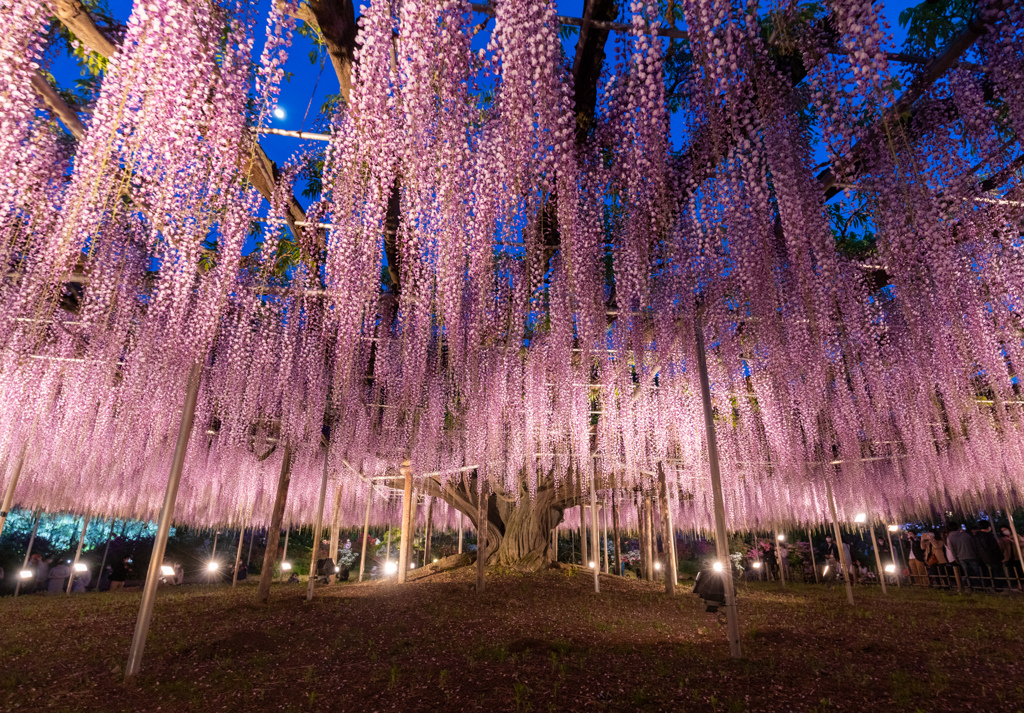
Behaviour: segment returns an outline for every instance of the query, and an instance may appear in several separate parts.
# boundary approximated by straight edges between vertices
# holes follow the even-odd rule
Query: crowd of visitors
[[[1006,526],[995,532],[991,522],[984,520],[975,523],[948,523],[940,527],[902,528],[893,539],[897,552],[891,552],[889,537],[877,537],[873,546],[870,539],[850,536],[837,543],[829,534],[811,554],[809,543],[762,542],[747,554],[749,577],[792,580],[794,568],[802,580],[833,582],[844,576],[844,561],[849,563],[852,582],[877,582],[879,577],[873,547],[877,549],[886,579],[893,583],[899,578],[914,585],[961,590],[1020,590],[1024,584],[1024,574],[1020,554],[1024,549],[1024,537],[1017,536]]]

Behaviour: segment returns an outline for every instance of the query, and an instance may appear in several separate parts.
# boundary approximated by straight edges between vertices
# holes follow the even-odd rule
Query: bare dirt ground
[[[768,584],[740,586],[743,660],[729,659],[724,624],[685,589],[670,600],[658,585],[602,576],[602,594],[594,595],[589,573],[558,569],[533,575],[489,571],[487,591],[480,597],[473,590],[475,569],[465,568],[400,586],[378,582],[322,588],[313,603],[305,602],[305,585],[274,585],[270,607],[257,606],[253,581],[237,588],[193,586],[159,593],[141,676],[124,684],[123,671],[140,599],[139,592],[0,600],[0,710],[145,711],[638,711],[1024,711],[1024,597],[1011,595],[958,596],[932,591],[858,589],[856,607],[847,606],[842,588]]]

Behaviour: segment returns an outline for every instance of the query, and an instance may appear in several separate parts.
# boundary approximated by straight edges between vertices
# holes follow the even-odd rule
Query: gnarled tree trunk
[[[485,549],[483,556],[488,564],[497,564],[527,570],[541,569],[555,560],[556,554],[551,545],[551,531],[562,521],[565,508],[579,504],[579,497],[571,484],[565,484],[556,491],[553,475],[540,477],[535,497],[531,497],[524,482],[517,502],[514,495],[490,492],[487,496],[486,509],[487,526]],[[439,481],[433,478],[426,480],[426,493],[440,498],[464,514],[477,528],[478,520],[476,474],[458,483],[442,487]]]

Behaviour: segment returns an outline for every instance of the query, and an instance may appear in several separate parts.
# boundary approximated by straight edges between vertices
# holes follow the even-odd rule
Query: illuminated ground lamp
[[[827,574],[830,568],[827,564],[824,568],[823,573],[822,571],[823,576]]]
[[[593,568],[595,567],[595,563],[594,561],[590,561],[589,564],[589,568]],[[657,568],[657,563],[656,566]]]
[[[891,574],[896,572],[896,565],[894,564],[889,564],[885,566],[885,570],[886,572]]]
[[[398,570],[398,567],[396,563],[391,561],[386,561],[384,569],[386,574],[391,575],[396,574]]]
[[[854,522],[858,524],[864,524],[866,521],[866,513],[860,513],[855,516]]]
[[[411,563],[410,565],[410,569],[415,569],[416,564],[415,563]]]
[[[785,540],[785,534],[781,534],[777,535],[777,540],[781,542]]]
[[[208,562],[207,569],[209,572],[213,572],[217,571],[219,567],[218,563],[214,561],[209,563]]]
[[[890,532],[898,532],[900,528],[899,527],[898,525],[889,525],[886,529]]]
[[[661,562],[655,562],[654,565],[654,569],[656,570],[660,570],[661,568]],[[592,568],[594,566],[592,562],[591,564]]]
[[[23,580],[32,578],[33,574],[32,570],[24,569],[19,572],[19,577]]]
[[[436,563],[437,562],[439,561],[438,558],[433,558],[432,562]]]
[[[335,573],[339,573],[340,571],[340,566],[338,566],[336,565],[334,569]]]
[[[166,565],[161,565],[161,574],[165,577],[173,577],[175,574],[173,567]]]
[[[87,566],[83,563],[76,563],[73,568],[76,573],[83,573],[87,571]]]
[[[282,571],[289,571],[292,569],[292,565],[288,562],[282,562],[281,567]]]
[[[721,562],[720,562],[715,561],[713,565],[713,570],[717,572],[721,572],[723,570],[723,566]]]
[[[756,569],[760,569],[761,567],[761,563],[760,561],[756,561],[751,565]]]

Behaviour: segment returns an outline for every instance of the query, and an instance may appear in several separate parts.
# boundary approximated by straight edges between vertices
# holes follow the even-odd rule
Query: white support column
[[[366,552],[369,546],[368,539],[368,530],[370,511],[373,493],[372,480],[367,480],[368,489],[367,491],[363,533],[361,549],[359,576],[358,582],[363,582],[366,557]]]
[[[195,363],[190,373],[169,477],[143,593],[124,678],[129,679],[139,672],[149,627],[169,531],[172,522],[177,493],[193,423],[202,367],[201,363]]]
[[[88,512],[84,519],[80,539],[78,544],[73,562],[71,574],[69,578],[67,587],[66,594],[70,595],[76,574],[75,568],[79,561],[85,538],[90,520],[90,516]]]
[[[34,520],[33,528],[28,543],[24,560],[22,566],[17,574],[17,580],[13,597],[18,597],[22,580],[21,577],[21,572],[27,568],[30,558],[42,511],[37,509]],[[37,587],[37,582],[33,581],[33,588]]]
[[[710,393],[702,326],[698,315],[695,320],[697,363],[700,381],[714,507],[717,557],[722,566],[725,604],[730,653],[734,659],[742,656],[737,608],[731,563],[729,556],[725,518],[726,518],[719,466],[719,458]]]
[[[600,555],[598,545],[598,538],[599,534],[597,514],[596,486],[596,457],[594,463],[590,486],[590,509],[592,554],[594,562],[593,573],[594,587],[595,593],[600,593]]]
[[[883,594],[887,594],[887,591],[885,579],[885,573],[882,564],[872,523],[868,523],[868,532],[870,533],[880,583]]]
[[[312,541],[312,547],[309,578],[307,584],[307,602],[312,600],[315,586],[317,561],[319,557],[320,547],[323,525],[323,516],[325,504],[328,475],[329,453],[329,441],[325,450],[322,472],[322,478],[319,496],[318,507]]]
[[[835,502],[829,479],[826,474],[825,478],[826,492],[832,520],[834,537],[837,547],[843,571],[848,602],[851,606],[854,605],[854,600],[850,575],[850,564],[846,559],[837,513]]]
[[[233,565],[233,571],[232,588],[237,587],[238,575],[238,570],[241,563],[241,554],[247,522],[244,518],[239,533],[239,539],[236,554],[236,559]]]

